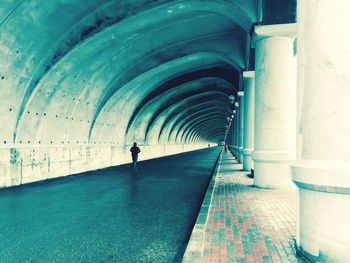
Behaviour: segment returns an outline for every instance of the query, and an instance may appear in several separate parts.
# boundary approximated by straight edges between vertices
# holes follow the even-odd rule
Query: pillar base
[[[297,247],[300,253],[307,258],[313,261],[322,262],[350,262],[350,253],[349,255],[350,241],[350,163],[320,161],[308,160],[299,160],[292,165],[292,176],[294,182],[298,188],[298,211],[299,213],[297,222]]]
[[[292,187],[293,185],[290,174],[290,166],[292,161],[291,156],[288,152],[282,151],[254,151],[252,154],[252,158],[254,162],[254,185],[258,187],[265,188],[277,188]]]
[[[238,153],[238,159],[240,163],[243,163],[243,147],[240,147],[237,149],[238,151],[237,155]]]
[[[234,151],[234,155],[237,160],[239,159],[239,154],[238,149],[239,147],[238,146],[234,146],[233,153]]]
[[[254,167],[253,165],[253,161],[251,155],[253,151],[253,149],[244,149],[243,152],[243,170],[245,171],[249,171]]]

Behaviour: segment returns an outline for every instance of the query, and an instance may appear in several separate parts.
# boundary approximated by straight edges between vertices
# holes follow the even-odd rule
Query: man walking
[[[134,142],[132,147],[130,149],[133,165],[132,167],[132,171],[133,173],[137,172],[137,165],[138,155],[141,151],[139,147],[138,147],[136,142]]]

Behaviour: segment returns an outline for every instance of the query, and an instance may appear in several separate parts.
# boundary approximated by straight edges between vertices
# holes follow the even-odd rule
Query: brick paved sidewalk
[[[305,262],[295,254],[294,239],[296,231],[296,194],[295,189],[281,190],[271,190],[256,188],[253,184],[253,179],[249,178],[247,172],[242,172],[242,165],[237,163],[230,153],[223,153],[222,157],[215,180],[214,190],[204,232],[204,237],[202,262],[293,262]]]

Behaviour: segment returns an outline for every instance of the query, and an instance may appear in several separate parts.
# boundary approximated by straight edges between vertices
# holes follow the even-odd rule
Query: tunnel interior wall
[[[129,150],[130,146],[86,146],[60,147],[54,146],[50,147],[44,146],[38,146],[36,147],[6,148],[0,149],[0,188],[9,187],[34,182],[76,174],[88,171],[100,169],[112,166],[130,163],[131,159]],[[203,144],[187,145],[169,145],[159,145],[145,146],[141,147],[140,160],[145,160],[203,148],[208,146]]]
[[[152,1],[146,0],[124,1],[105,0],[35,1],[12,0],[3,2],[0,11],[0,83],[0,188],[88,171],[130,162],[129,145],[136,141],[142,148],[141,160],[202,148],[225,140],[227,125],[233,119],[234,101],[240,86],[241,71],[246,68],[247,47],[251,41],[249,35],[252,27],[258,20],[258,0],[246,0],[224,1],[220,0]]]

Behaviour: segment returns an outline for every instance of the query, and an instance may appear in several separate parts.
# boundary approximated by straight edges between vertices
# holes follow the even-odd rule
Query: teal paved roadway
[[[220,149],[216,147],[208,149],[142,162],[139,165],[139,174],[135,177],[131,177],[129,165],[121,166],[9,189],[0,190],[0,262],[155,262],[180,262],[208,184],[210,180],[211,173],[219,153]]]

